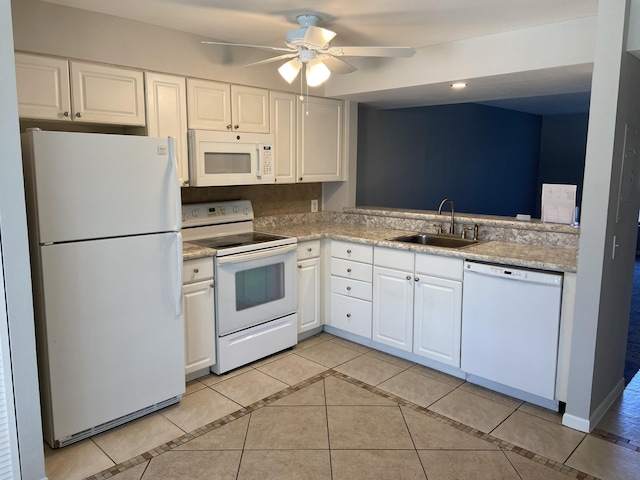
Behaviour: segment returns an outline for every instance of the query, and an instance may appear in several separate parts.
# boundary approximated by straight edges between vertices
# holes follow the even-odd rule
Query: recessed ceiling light
[[[467,85],[467,83],[461,82],[451,83],[451,87],[455,89],[462,89],[466,87]]]

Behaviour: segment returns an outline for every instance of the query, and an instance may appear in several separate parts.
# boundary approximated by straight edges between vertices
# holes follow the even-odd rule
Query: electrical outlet
[[[318,212],[318,200],[316,199],[312,199],[311,202],[311,213]]]

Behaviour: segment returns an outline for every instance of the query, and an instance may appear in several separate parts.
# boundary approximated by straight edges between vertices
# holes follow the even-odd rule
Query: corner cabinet
[[[298,285],[298,333],[306,332],[322,325],[320,309],[321,295],[320,291],[321,281],[320,240],[309,240],[311,241],[300,242],[297,249]]]
[[[180,186],[189,186],[187,134],[186,83],[185,77],[145,72],[147,135],[157,137],[173,137],[175,142],[175,150]]]
[[[29,54],[16,54],[16,78],[17,84],[19,116],[25,118],[57,120],[99,124],[109,124],[139,126],[145,125],[143,73],[139,71],[104,65],[81,62]]]
[[[270,129],[269,118],[269,92],[265,89],[235,85],[205,80],[188,78],[187,82],[188,128],[195,129],[258,133],[269,133]]]
[[[344,106],[342,100],[312,97],[305,97],[298,107],[297,158],[297,182],[327,182],[344,180],[343,169],[343,154]]]
[[[183,266],[183,281],[182,300],[185,334],[185,371],[186,375],[216,364],[215,312],[213,272],[213,262],[211,257],[184,261]]]

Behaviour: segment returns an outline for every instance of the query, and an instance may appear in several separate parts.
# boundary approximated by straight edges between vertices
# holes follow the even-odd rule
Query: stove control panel
[[[193,204],[186,204],[182,205],[182,227],[186,228],[198,226],[217,225],[245,221],[252,221],[254,217],[251,201],[247,200],[233,200],[235,201],[212,202]]]

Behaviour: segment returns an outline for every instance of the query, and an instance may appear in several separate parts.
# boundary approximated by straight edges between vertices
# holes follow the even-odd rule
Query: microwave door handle
[[[258,146],[257,145],[256,150],[257,167],[256,170],[256,175],[259,179],[262,175],[261,170],[262,165],[261,164],[260,147]]]

